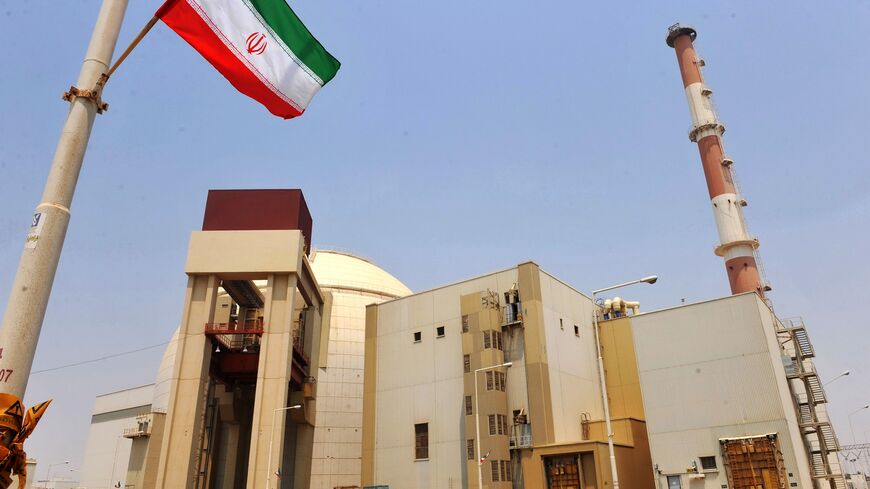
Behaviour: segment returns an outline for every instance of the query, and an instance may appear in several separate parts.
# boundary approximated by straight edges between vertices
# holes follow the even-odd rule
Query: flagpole
[[[14,280],[0,330],[0,393],[7,393],[23,399],[70,217],[70,207],[95,117],[104,107],[100,99],[101,87],[96,84],[109,67],[127,6],[128,0],[103,0],[77,83],[64,98],[70,101],[70,107],[61,133],[41,200],[36,208]]]
[[[103,88],[108,80],[117,69],[126,59],[158,21],[159,19],[155,14],[148,22],[127,47],[107,71],[101,75],[97,83],[99,87]]]

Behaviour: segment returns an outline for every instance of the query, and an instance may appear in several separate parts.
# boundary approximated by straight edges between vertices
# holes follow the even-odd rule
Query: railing
[[[510,449],[519,449],[528,448],[532,447],[531,426],[528,424],[515,424],[512,428],[509,443]]]

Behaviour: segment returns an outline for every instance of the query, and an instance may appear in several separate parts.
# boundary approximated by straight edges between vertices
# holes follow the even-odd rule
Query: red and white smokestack
[[[698,145],[721,244],[715,248],[715,254],[724,258],[732,294],[754,291],[763,297],[765,290],[770,290],[762,282],[754,254],[759,245],[758,239],[749,236],[742,209],[747,203],[739,194],[733,179],[730,159],[726,157],[723,149],[722,136],[726,128],[718,118],[711,99],[712,91],[705,85],[700,68],[704,63],[697,55],[693,45],[697,35],[693,28],[676,24],[668,28],[666,43],[675,49],[692,119],[692,127],[688,138]]]

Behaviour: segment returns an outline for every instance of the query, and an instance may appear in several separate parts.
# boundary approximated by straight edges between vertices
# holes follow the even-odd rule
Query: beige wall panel
[[[191,234],[185,271],[189,274],[219,274],[225,276],[237,273],[243,274],[248,278],[264,278],[269,273],[296,273],[301,269],[302,251],[304,240],[299,230],[270,230],[268,231],[198,231]]]

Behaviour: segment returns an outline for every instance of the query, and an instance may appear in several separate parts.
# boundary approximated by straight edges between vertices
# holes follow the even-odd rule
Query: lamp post
[[[840,378],[843,377],[850,375],[850,370],[845,370],[845,371],[829,380],[828,382],[823,383],[823,387],[828,385]]]
[[[600,289],[593,291],[592,296],[593,305],[596,307],[593,311],[593,326],[598,357],[598,366],[606,427],[608,439],[608,446],[612,479],[612,489],[619,489],[615,452],[613,442],[614,434],[612,430],[607,390],[599,331],[598,320],[598,310],[595,304],[595,296],[599,293],[639,283],[643,283],[654,284],[657,280],[658,276],[649,276],[643,278]]]
[[[62,462],[51,464],[48,467],[47,478],[50,483],[51,480],[51,476],[53,467],[61,465],[67,465],[71,462],[67,460]]]
[[[856,414],[865,409],[870,408],[870,403],[855,410],[848,415],[848,419],[849,421],[852,438],[852,443],[856,445],[857,441],[855,436],[854,427],[852,421],[852,417]]]
[[[301,404],[296,405],[273,409],[273,414],[270,435],[269,450],[269,454],[267,468],[268,471],[266,479],[266,489],[270,489],[270,485],[272,473],[272,453],[274,437],[274,431],[276,416],[279,411],[285,411],[289,410],[302,408]]]
[[[474,391],[476,435],[477,455],[478,489],[483,489],[482,464],[481,442],[480,425],[479,421],[480,417],[477,374],[484,371],[493,370],[499,368],[512,366],[512,362],[506,362],[499,365],[481,368],[474,371],[474,383],[475,391]]]

